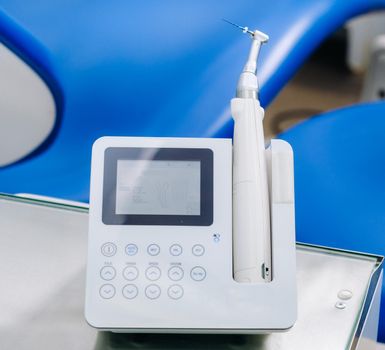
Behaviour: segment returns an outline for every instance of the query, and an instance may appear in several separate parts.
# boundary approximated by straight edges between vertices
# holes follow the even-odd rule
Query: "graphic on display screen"
[[[200,199],[201,167],[200,161],[195,161],[139,160],[118,160],[117,167],[116,214],[143,215],[200,215]]]

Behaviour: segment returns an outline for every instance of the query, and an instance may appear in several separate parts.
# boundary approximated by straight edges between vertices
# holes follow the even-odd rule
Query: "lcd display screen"
[[[214,155],[212,149],[202,148],[167,148],[145,147],[110,147],[105,150],[104,157],[103,194],[102,222],[107,225],[162,225],[169,226],[173,225],[188,226],[210,226],[213,222],[213,209]]]
[[[117,159],[116,186],[116,198],[115,213],[129,215],[181,215],[194,216],[201,215],[201,162],[198,160],[165,160]]]

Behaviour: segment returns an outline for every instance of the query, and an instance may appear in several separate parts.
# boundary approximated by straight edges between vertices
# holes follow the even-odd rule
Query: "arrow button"
[[[138,269],[134,266],[127,266],[123,271],[123,276],[126,280],[131,281],[135,280],[138,277],[139,273]]]
[[[145,293],[146,297],[153,300],[159,298],[159,297],[161,294],[161,290],[159,286],[155,284],[150,284],[152,285],[147,286],[145,290]]]
[[[174,266],[169,269],[168,274],[169,278],[173,281],[178,281],[182,279],[184,275],[184,272],[182,268],[178,266]]]
[[[182,298],[184,292],[183,288],[179,285],[173,285],[168,288],[168,296],[173,299],[176,300]]]
[[[110,299],[114,296],[116,291],[114,286],[110,284],[105,284],[101,286],[99,292],[100,296],[104,299]]]
[[[138,294],[138,288],[133,284],[129,284],[125,286],[124,286],[122,290],[122,292],[123,296],[127,299],[134,299]]]
[[[154,266],[150,266],[146,271],[146,277],[151,281],[155,281],[159,279],[161,275],[161,271],[158,267]]]
[[[100,271],[100,277],[104,280],[109,281],[115,278],[116,274],[116,270],[111,266],[104,266]]]

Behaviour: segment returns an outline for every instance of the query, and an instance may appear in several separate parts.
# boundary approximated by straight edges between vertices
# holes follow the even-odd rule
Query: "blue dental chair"
[[[90,152],[93,141],[103,135],[162,136],[201,136],[228,137],[232,135],[232,124],[228,106],[249,47],[249,40],[219,19],[226,18],[270,33],[270,43],[263,48],[259,68],[262,105],[268,105],[316,47],[347,20],[357,15],[385,7],[385,0],[287,0],[278,2],[247,0],[228,2],[209,2],[201,0],[187,2],[169,1],[148,1],[144,3],[126,1],[60,2],[44,0],[39,3],[16,0],[1,0],[0,33],[2,41],[27,60],[51,84],[59,111],[57,125],[49,140],[25,158],[0,170],[0,192],[25,192],[82,201],[88,201]],[[359,128],[360,123],[366,126],[368,120],[384,125],[378,116],[385,111],[382,103],[333,112],[306,122],[281,135],[292,144],[296,153],[296,188],[298,240],[307,242],[385,254],[385,244],[382,233],[384,205],[380,199],[383,149],[378,133],[381,128]],[[383,306],[379,339],[385,342],[385,306]],[[375,180],[361,170],[370,168]],[[353,145],[359,162],[353,162]],[[355,136],[365,136],[358,139],[361,147],[354,143]],[[374,140],[378,147],[371,147]],[[312,205],[309,213],[308,202]]]
[[[368,252],[380,255],[385,255],[385,108],[385,102],[378,102],[347,107],[319,115],[301,123],[281,134],[280,138],[287,140],[292,145],[295,156],[296,222],[296,237],[298,241],[351,250]],[[379,341],[385,341],[385,289],[383,285],[379,332]]]
[[[122,0],[111,3],[100,1],[71,3],[45,0],[39,3],[16,0],[1,0],[0,33],[3,41],[25,54],[28,60],[37,62],[42,75],[53,77],[63,98],[57,104],[60,108],[60,126],[53,137],[31,156],[0,170],[0,191],[12,193],[25,192],[83,201],[88,201],[90,152],[93,141],[102,135],[203,136],[229,136],[233,133],[228,103],[233,96],[238,76],[249,48],[249,39],[221,20],[226,18],[260,28],[270,34],[270,43],[262,51],[259,73],[262,105],[267,105],[275,96],[319,43],[347,20],[356,15],[385,6],[385,0],[355,0],[281,1],[279,6],[268,0],[248,0],[213,3],[201,0],[182,3],[170,0],[160,2],[153,0],[142,4]],[[27,35],[20,35],[19,26]]]

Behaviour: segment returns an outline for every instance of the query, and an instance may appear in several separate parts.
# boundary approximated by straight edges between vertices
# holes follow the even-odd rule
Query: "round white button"
[[[156,244],[152,244],[148,246],[147,251],[149,255],[153,256],[157,256],[160,252],[160,247]]]
[[[150,266],[146,271],[146,276],[149,280],[154,281],[158,280],[159,279],[161,275],[161,271],[158,267],[154,266]]]
[[[109,257],[113,256],[116,254],[117,248],[115,244],[111,242],[106,242],[108,243],[103,244],[101,248],[101,252],[104,256]]]
[[[198,244],[197,244],[192,247],[192,251],[193,255],[198,256],[202,256],[204,254],[205,250],[205,249],[202,245]]]
[[[344,290],[339,291],[338,296],[339,299],[344,300],[348,300],[352,298],[353,294],[350,290],[348,290],[344,289]]]
[[[344,302],[338,301],[335,305],[336,308],[341,310],[346,308],[346,304]]]
[[[134,266],[127,266],[123,271],[123,275],[125,279],[130,281],[135,280],[138,276],[139,273],[137,268]]]
[[[173,285],[168,288],[168,296],[173,299],[175,300],[179,299],[183,296],[184,292],[182,287],[179,285]]]
[[[105,284],[101,286],[99,292],[100,296],[104,299],[111,299],[115,294],[115,289],[113,285],[109,284]]]
[[[206,276],[206,272],[204,268],[200,266],[197,266],[193,268],[190,273],[191,277],[194,281],[200,281],[204,280]]]
[[[108,281],[109,281],[115,278],[116,274],[116,270],[111,266],[104,266],[100,271],[100,277],[105,280]]]
[[[136,255],[138,251],[138,247],[134,244],[128,244],[125,249],[127,255],[132,256]]]
[[[128,284],[123,287],[122,292],[123,296],[128,299],[134,299],[138,294],[138,289],[135,285],[131,284]]]
[[[182,279],[184,275],[184,272],[182,268],[178,266],[172,266],[168,271],[168,275],[170,279],[174,281],[178,281]]]
[[[177,256],[181,255],[183,251],[182,247],[178,244],[173,244],[170,248],[169,250],[171,255],[173,256]]]
[[[155,299],[159,298],[160,294],[161,294],[161,290],[159,286],[154,284],[150,284],[152,285],[147,286],[145,290],[145,295],[150,299]]]

